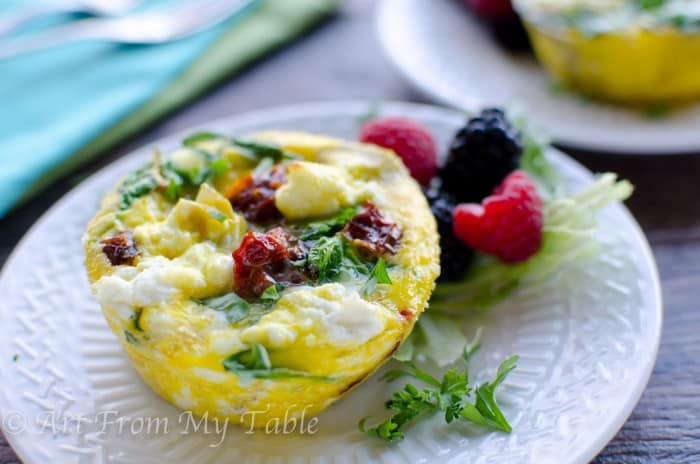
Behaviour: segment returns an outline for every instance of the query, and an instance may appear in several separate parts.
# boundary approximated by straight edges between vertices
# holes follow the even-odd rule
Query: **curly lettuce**
[[[627,181],[618,181],[616,175],[610,173],[601,175],[592,185],[575,194],[552,199],[545,206],[542,248],[537,253],[525,262],[513,265],[503,263],[490,256],[480,255],[463,281],[439,284],[430,301],[430,313],[443,312],[454,313],[471,309],[484,310],[506,298],[523,285],[534,285],[544,280],[569,263],[594,257],[599,249],[599,244],[596,239],[597,227],[596,213],[609,204],[627,199],[633,191],[632,185]]]

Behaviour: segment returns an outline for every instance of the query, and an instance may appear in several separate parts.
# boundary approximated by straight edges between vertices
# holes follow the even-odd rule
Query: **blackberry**
[[[494,188],[499,185],[508,174],[518,168],[519,160],[523,151],[523,146],[519,132],[507,119],[503,111],[499,109],[485,109],[477,116],[470,119],[464,128],[459,130],[452,142],[446,164],[439,170],[439,175],[442,180],[442,190],[454,196],[458,203],[467,202],[479,202],[491,194]]]
[[[458,280],[463,277],[474,256],[473,250],[454,235],[453,226],[452,212],[455,206],[454,200],[450,195],[433,188],[424,192],[430,205],[431,210],[436,219],[440,238],[440,243],[441,253],[440,257],[441,263],[441,273],[438,281],[442,282]]]
[[[506,18],[490,21],[486,24],[491,33],[498,43],[512,52],[520,53],[521,52],[531,52],[532,48],[526,31],[519,17],[514,16]]]

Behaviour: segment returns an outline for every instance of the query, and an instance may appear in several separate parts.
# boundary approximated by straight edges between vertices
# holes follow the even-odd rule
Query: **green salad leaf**
[[[430,311],[426,311],[419,319],[414,330],[409,337],[393,356],[400,361],[409,361],[420,354],[440,367],[444,367],[457,361],[463,354],[463,347],[467,346],[468,340],[462,328],[463,322],[451,317],[440,314],[434,314]]]
[[[471,267],[463,281],[438,285],[430,300],[430,313],[443,312],[451,313],[472,309],[487,309],[494,304],[503,300],[523,285],[532,285],[542,281],[567,264],[594,256],[600,247],[595,237],[597,230],[596,213],[605,206],[615,202],[624,200],[631,195],[633,188],[628,181],[617,181],[615,174],[604,174],[598,178],[596,182],[575,194],[553,199],[546,204],[544,214],[544,223],[542,247],[536,254],[526,261],[515,265],[502,263],[494,258],[481,255]]]
[[[538,192],[545,202],[564,194],[564,187],[559,177],[553,167],[546,158],[545,155],[550,146],[550,139],[536,129],[531,127],[525,114],[516,109],[510,111],[509,115],[514,125],[520,132],[523,144],[523,153],[519,161],[520,169],[528,173],[535,183],[538,189]]]

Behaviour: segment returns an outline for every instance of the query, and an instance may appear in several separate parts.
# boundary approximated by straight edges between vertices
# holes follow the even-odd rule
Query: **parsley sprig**
[[[466,366],[461,370],[456,368],[448,370],[441,380],[420,369],[412,362],[406,362],[408,369],[398,369],[387,372],[382,379],[390,381],[405,377],[413,378],[427,384],[426,388],[421,389],[410,383],[406,384],[403,389],[394,393],[386,405],[392,412],[391,416],[375,426],[367,428],[366,423],[369,418],[362,419],[357,426],[362,432],[390,442],[397,442],[404,439],[403,428],[413,421],[421,417],[437,413],[442,413],[447,424],[459,419],[474,423],[497,431],[510,432],[512,428],[495,400],[495,390],[515,367],[519,357],[514,355],[502,362],[494,380],[477,386],[470,385],[467,365],[470,357],[478,347],[465,348],[463,358]]]
[[[305,261],[299,264],[309,266],[317,276],[320,284],[333,281],[341,280],[343,275],[351,275],[367,279],[359,291],[364,298],[373,294],[376,290],[378,285],[392,285],[387,269],[387,264],[383,258],[379,258],[371,269],[371,264],[360,259],[348,244],[343,242],[339,235],[329,237],[321,237],[310,249]]]

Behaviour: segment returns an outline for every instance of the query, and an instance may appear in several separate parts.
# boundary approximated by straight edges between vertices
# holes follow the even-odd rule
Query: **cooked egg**
[[[668,0],[664,2],[644,2],[633,0],[515,0],[514,5],[523,18],[537,56],[549,73],[557,80],[591,97],[629,104],[680,103],[700,98],[700,68],[696,65],[700,53],[700,2],[696,0]]]
[[[254,176],[264,176],[265,162],[250,158],[256,147],[240,148],[226,139],[204,140],[195,147],[211,154],[204,162],[190,146],[163,157],[175,171],[166,173],[156,159],[152,165],[154,183],[147,172],[129,177],[104,199],[85,236],[86,265],[94,293],[112,330],[118,337],[142,378],[161,396],[178,407],[199,414],[263,426],[267,420],[319,413],[378,369],[409,334],[429,298],[439,271],[439,246],[435,222],[421,191],[393,152],[372,146],[301,133],[267,132],[251,136],[260,153],[276,153],[269,146],[288,152],[293,156],[273,160],[287,173],[279,185],[261,183],[260,190],[250,189],[251,201],[261,201],[261,191],[275,189],[260,207],[276,208],[277,219],[263,223],[250,222],[247,210],[234,208],[224,192]],[[231,255],[242,248],[244,237],[259,237],[283,228],[290,242],[305,253],[305,260],[285,261],[289,280],[269,273],[279,280],[262,294],[244,299],[235,293],[240,275],[246,275]],[[346,222],[369,206],[378,210],[395,245],[368,258],[367,248],[353,252],[347,224],[318,229],[317,225],[349,210]],[[321,279],[318,267],[327,261],[310,262],[311,249],[332,244],[327,258],[338,266]],[[194,185],[184,173],[206,170],[213,160],[226,160],[226,170],[212,171],[201,185]],[[369,270],[384,263],[391,283],[373,281]],[[354,260],[338,261],[333,253],[350,253]],[[178,180],[178,190],[174,190],[172,178]]]

